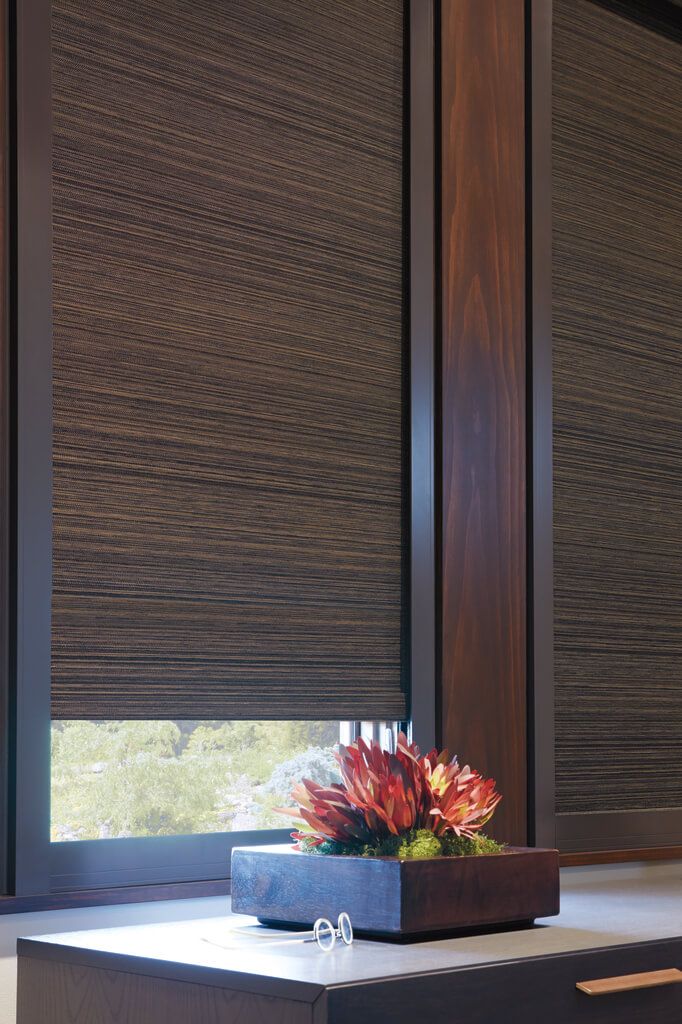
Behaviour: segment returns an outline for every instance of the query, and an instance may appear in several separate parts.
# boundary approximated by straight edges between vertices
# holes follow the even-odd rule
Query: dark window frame
[[[529,546],[528,662],[529,698],[529,842],[539,846],[557,847],[570,864],[588,864],[647,859],[668,859],[681,856],[682,810],[622,811],[557,814],[555,804],[555,705],[553,597],[553,434],[552,243],[552,0],[530,0],[527,9],[527,211],[527,340],[529,356],[528,420],[529,424],[528,530]],[[595,5],[604,7],[644,28],[668,35],[677,31],[679,0],[592,0]]]
[[[9,682],[11,665],[9,652],[11,628],[8,596],[11,589],[10,560],[12,524],[11,520],[10,477],[10,438],[11,372],[9,347],[10,327],[10,248],[8,232],[8,216],[12,184],[10,180],[10,110],[12,106],[9,89],[12,73],[9,65],[10,49],[10,19],[5,0],[0,5],[0,129],[0,580],[0,795],[8,795],[10,729]],[[7,798],[0,805],[0,893],[8,890],[8,831]]]
[[[10,756],[3,779],[4,814],[0,814],[0,840],[6,828],[7,878],[4,891],[18,898],[117,886],[162,885],[229,878],[229,852],[234,845],[285,840],[289,830],[57,843],[50,843],[50,630],[51,608],[51,347],[51,0],[12,0],[6,13],[10,120],[16,110],[16,126],[3,141],[11,155],[13,182],[8,202],[11,240],[1,239],[13,254],[10,276],[12,331],[0,332],[3,364],[14,366],[10,422],[0,421],[1,456],[13,467],[10,506],[14,530],[2,528],[9,568],[3,581],[2,604],[10,624],[7,681],[0,692],[8,707],[6,730]],[[436,140],[435,0],[406,1],[405,208],[407,318],[409,326],[406,382],[406,505],[405,554],[409,583],[405,597],[404,672],[410,679],[413,736],[425,748],[436,742],[436,605],[437,601],[435,433],[436,427],[436,186],[434,153]]]

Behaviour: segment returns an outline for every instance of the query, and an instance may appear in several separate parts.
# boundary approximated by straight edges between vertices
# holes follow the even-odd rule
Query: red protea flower
[[[336,755],[349,803],[360,812],[373,838],[380,839],[393,835],[398,835],[416,828],[426,827],[432,806],[431,795],[418,759],[419,749],[408,742],[402,733],[395,754],[384,750],[377,742],[368,743],[361,739],[347,747],[340,745]]]
[[[360,812],[350,804],[343,786],[336,784],[326,787],[306,779],[292,789],[292,798],[299,806],[295,809],[284,808],[278,809],[280,813],[290,815],[300,821],[301,825],[308,828],[291,834],[298,842],[306,838],[308,845],[315,846],[329,840],[340,843],[368,843],[372,841],[372,834]]]
[[[359,739],[348,747],[340,745],[335,755],[340,767],[342,783],[326,787],[305,779],[294,788],[291,795],[299,808],[281,810],[301,821],[304,829],[292,835],[295,840],[312,846],[331,841],[343,844],[377,844],[392,835],[401,835],[416,829],[427,829],[440,836],[449,832],[470,837],[489,820],[501,798],[495,791],[495,780],[485,780],[467,766],[461,769],[455,757],[451,760],[447,751],[439,753],[435,749],[422,758],[418,747],[400,733],[395,754],[383,750],[380,744]]]
[[[495,791],[495,781],[491,779],[485,780],[468,766],[460,768],[456,757],[451,759],[447,750],[439,754],[435,750],[421,759],[433,800],[431,814],[435,820],[429,827],[439,836],[448,832],[470,837],[489,821],[502,796]]]

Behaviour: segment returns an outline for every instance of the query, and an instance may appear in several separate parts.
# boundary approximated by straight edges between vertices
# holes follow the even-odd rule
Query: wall
[[[227,900],[223,897],[208,898],[106,907],[82,908],[34,913],[0,916],[0,1024],[15,1024],[16,1010],[16,942],[18,937],[121,926],[125,925],[168,922],[190,918],[216,917],[224,914],[227,908]]]

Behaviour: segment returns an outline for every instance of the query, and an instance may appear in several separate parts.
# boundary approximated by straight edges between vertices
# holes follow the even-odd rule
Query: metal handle
[[[575,987],[590,996],[605,995],[614,993],[678,983],[682,982],[682,971],[675,969],[667,969],[614,977],[598,979],[589,981],[577,982]]]

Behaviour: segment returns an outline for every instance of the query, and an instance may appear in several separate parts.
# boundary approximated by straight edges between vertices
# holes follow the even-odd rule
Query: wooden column
[[[442,141],[442,740],[461,760],[496,778],[503,799],[490,831],[505,841],[524,843],[527,837],[526,610],[526,446],[524,18],[524,0],[443,0],[441,29]]]

